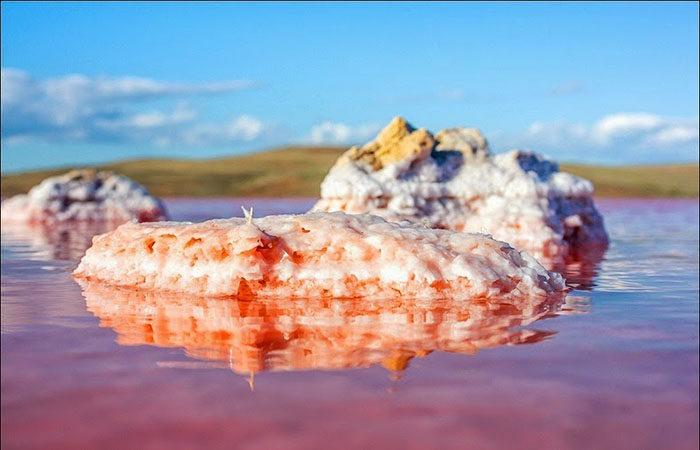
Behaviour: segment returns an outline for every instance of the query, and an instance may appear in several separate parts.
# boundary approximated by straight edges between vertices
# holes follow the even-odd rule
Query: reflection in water
[[[539,342],[551,336],[553,332],[516,328],[558,314],[583,311],[573,298],[551,297],[535,297],[523,302],[524,310],[513,305],[480,299],[469,302],[406,300],[374,301],[366,299],[257,299],[253,300],[186,297],[110,287],[102,284],[82,282],[82,287],[88,310],[101,320],[101,326],[113,328],[119,334],[118,343],[125,345],[151,345],[167,347],[183,347],[188,355],[199,359],[226,362],[236,373],[247,374],[269,370],[339,369],[365,367],[380,364],[396,374],[407,368],[411,359],[425,356],[436,350],[455,353],[472,354],[482,348]]]
[[[587,248],[580,248],[569,252],[563,262],[553,263],[548,264],[548,261],[539,261],[546,267],[551,270],[561,273],[565,279],[567,286],[576,290],[591,291],[595,286],[595,280],[599,273],[601,264],[608,248],[607,246],[591,246]]]
[[[31,250],[34,258],[47,261],[56,260],[79,260],[92,243],[92,237],[112,230],[119,226],[123,221],[115,222],[68,222],[51,224],[35,223],[3,223],[1,229],[3,245],[20,246],[26,246]]]

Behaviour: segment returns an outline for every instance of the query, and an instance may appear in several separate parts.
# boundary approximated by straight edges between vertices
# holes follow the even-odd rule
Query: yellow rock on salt
[[[418,160],[428,157],[432,149],[435,145],[435,141],[431,133],[424,128],[415,129],[401,117],[395,117],[379,134],[375,140],[368,143],[362,147],[352,147],[339,159],[339,164],[346,163],[350,161],[361,161],[376,171],[394,163],[405,160]]]

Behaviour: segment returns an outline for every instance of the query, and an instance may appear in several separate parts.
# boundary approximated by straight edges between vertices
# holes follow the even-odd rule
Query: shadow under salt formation
[[[23,247],[29,250],[34,258],[42,260],[79,260],[91,245],[93,237],[113,230],[125,221],[113,221],[91,222],[70,221],[50,224],[44,223],[34,223],[30,222],[24,223],[4,222],[1,226],[2,243],[14,247]]]
[[[331,370],[369,367],[378,363],[398,377],[408,366],[412,359],[426,356],[434,351],[473,354],[480,349],[508,345],[537,343],[552,336],[554,332],[518,328],[544,318],[585,311],[575,298],[560,296],[531,298],[521,304],[522,309],[490,299],[477,299],[467,302],[399,299],[376,301],[368,299],[266,299],[202,298],[164,294],[111,287],[100,283],[81,282],[88,310],[100,319],[100,326],[115,329],[120,345],[151,345],[163,347],[182,347],[188,356],[207,361],[216,361],[237,373],[251,376],[260,371]]]

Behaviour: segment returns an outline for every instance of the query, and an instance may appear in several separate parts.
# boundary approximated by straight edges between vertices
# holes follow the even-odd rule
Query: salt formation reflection
[[[79,260],[92,243],[93,236],[110,231],[118,227],[124,221],[103,221],[99,222],[67,222],[50,224],[44,223],[3,223],[1,228],[2,244],[14,247],[24,247],[31,252],[33,258],[46,261],[57,260],[67,261]]]
[[[536,343],[552,336],[554,332],[520,328],[543,318],[584,311],[576,298],[559,296],[533,297],[516,305],[478,298],[468,302],[407,300],[403,299],[374,301],[370,299],[263,299],[198,298],[117,288],[97,283],[82,282],[82,287],[88,310],[100,319],[100,326],[114,329],[118,335],[118,343],[124,345],[151,345],[163,347],[182,347],[188,356],[205,361],[214,361],[227,365],[236,373],[248,375],[263,371],[284,371],[317,369],[332,370],[368,367],[379,364],[395,374],[407,369],[412,359],[424,357],[434,351],[473,354],[481,349],[506,345]]]
[[[549,270],[560,273],[565,279],[566,285],[570,288],[583,291],[591,291],[596,285],[596,280],[599,275],[601,264],[605,259],[607,247],[593,246],[589,248],[581,248],[571,252],[562,260],[544,259],[538,261]]]

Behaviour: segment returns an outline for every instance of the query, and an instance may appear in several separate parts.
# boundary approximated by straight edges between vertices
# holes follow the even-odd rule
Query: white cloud
[[[653,132],[662,127],[667,121],[656,115],[645,113],[619,113],[607,116],[596,122],[592,130],[592,136],[598,139],[605,144],[617,138],[633,136]]]
[[[447,101],[463,101],[471,98],[471,95],[465,91],[461,89],[454,89],[448,90],[441,91],[437,93],[437,97],[442,100]]]
[[[572,139],[581,139],[585,138],[588,131],[584,125],[580,124],[570,124],[563,122],[535,122],[528,127],[525,133],[526,141],[535,140],[545,145],[555,147],[563,144]]]
[[[39,141],[50,142],[143,142],[164,145],[182,140],[193,146],[212,142],[223,143],[242,140],[251,140],[261,135],[264,125],[255,119],[244,115],[227,124],[217,125],[198,125],[196,112],[185,103],[180,102],[170,111],[157,110],[139,111],[138,102],[198,94],[220,94],[254,87],[256,83],[245,80],[238,80],[209,83],[173,83],[134,77],[89,77],[82,75],[74,75],[38,80],[21,70],[9,68],[1,68],[1,88],[2,140],[7,143]],[[203,139],[196,139],[199,134]]]
[[[583,82],[576,80],[568,80],[556,85],[549,89],[545,91],[545,96],[550,97],[559,97],[579,93],[586,90],[586,86]]]
[[[404,94],[398,96],[382,98],[378,99],[379,102],[387,104],[404,104],[409,105],[439,103],[455,103],[473,100],[479,98],[474,94],[458,87],[453,89],[446,89],[430,91],[416,92],[412,92]]]
[[[96,127],[105,129],[122,130],[132,129],[133,130],[145,130],[159,128],[189,122],[195,120],[197,116],[196,112],[190,109],[186,103],[179,103],[172,112],[152,111],[131,114],[113,119],[108,118],[104,119],[97,119],[95,122]]]
[[[690,142],[698,140],[699,134],[697,124],[694,128],[692,125],[684,124],[674,125],[666,128],[651,136],[650,137],[649,143],[664,146]]]
[[[375,136],[382,127],[377,124],[368,124],[353,126],[338,122],[325,121],[312,127],[309,140],[312,144],[352,144],[365,141]]]
[[[251,141],[256,139],[261,136],[266,127],[264,123],[254,117],[247,115],[243,115],[226,124],[222,125],[197,125],[186,131],[183,136],[184,142],[190,145],[208,145],[223,144],[234,141]]]
[[[637,112],[635,113],[618,113],[605,116],[590,125],[562,122],[535,122],[522,133],[518,133],[498,138],[494,146],[528,148],[580,160],[594,159],[604,161],[629,160],[633,158],[639,160],[662,160],[671,157],[675,159],[698,159],[698,118],[674,118],[647,113]]]

